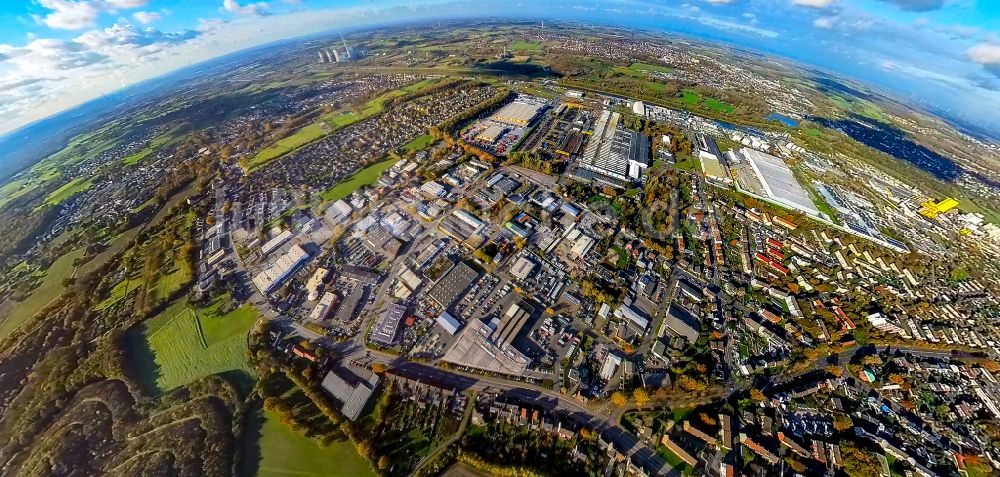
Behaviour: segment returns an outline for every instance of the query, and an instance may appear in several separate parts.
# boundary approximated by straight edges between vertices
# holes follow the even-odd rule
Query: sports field
[[[28,298],[21,302],[16,304],[10,314],[0,324],[0,338],[5,337],[27,320],[33,316],[58,297],[64,291],[63,279],[72,276],[75,268],[73,262],[78,258],[83,256],[83,249],[78,249],[67,253],[55,260],[45,273],[40,285],[32,291]]]
[[[138,349],[136,355],[147,359],[152,358],[153,363],[145,363],[143,376],[150,388],[166,391],[191,382],[202,377],[228,371],[250,371],[246,362],[246,334],[258,317],[256,310],[249,304],[226,313],[227,301],[221,298],[203,308],[195,309],[187,306],[183,300],[179,300],[158,315],[140,325],[140,340],[132,344],[144,349]]]
[[[325,201],[334,201],[342,199],[348,196],[362,186],[372,184],[378,180],[382,173],[398,161],[394,157],[372,165],[356,173],[348,179],[322,193],[321,198]]]

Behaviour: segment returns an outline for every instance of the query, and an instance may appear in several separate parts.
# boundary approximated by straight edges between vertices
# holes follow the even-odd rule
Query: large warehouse
[[[817,217],[819,212],[806,190],[797,182],[791,170],[780,158],[749,148],[743,148],[740,152],[748,161],[768,198],[786,206]]]
[[[648,167],[650,155],[649,140],[643,134],[620,128],[621,113],[604,110],[595,124],[592,136],[579,163],[576,174],[579,178],[599,181],[617,187],[626,187],[641,177],[642,172]]]

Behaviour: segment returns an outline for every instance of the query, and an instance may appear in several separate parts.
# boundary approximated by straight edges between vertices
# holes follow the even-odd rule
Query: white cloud
[[[809,7],[816,8],[825,8],[835,3],[837,0],[793,0],[792,3],[793,5]]]
[[[705,1],[711,4],[729,4],[734,3],[735,0],[702,0]]]
[[[115,13],[119,10],[138,8],[146,4],[149,0],[38,0],[38,5],[50,11],[43,16],[35,19],[53,29],[79,30],[94,26],[99,15],[103,12]]]
[[[163,16],[158,12],[137,11],[133,14],[134,18],[138,21],[144,24],[149,24],[158,20]]]
[[[39,3],[42,7],[52,10],[40,20],[50,28],[59,29],[77,30],[89,27],[94,25],[100,11],[93,2],[76,2],[65,0],[40,0]]]
[[[249,3],[245,5],[241,5],[237,0],[223,0],[223,9],[228,12],[241,15],[259,16],[268,13],[267,10],[271,5],[267,2],[259,2]]]
[[[823,16],[817,18],[813,21],[813,25],[818,28],[826,29],[830,29],[834,28],[837,24],[837,16]]]
[[[983,43],[969,48],[966,52],[968,58],[977,63],[983,65],[1000,65],[1000,43]]]

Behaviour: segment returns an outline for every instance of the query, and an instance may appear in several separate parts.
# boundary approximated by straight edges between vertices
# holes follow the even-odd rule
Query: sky
[[[0,0],[0,135],[118,89],[208,59],[264,43],[327,30],[344,29],[390,21],[461,16],[512,16],[575,20],[676,32],[725,42],[786,57],[877,86],[919,107],[946,112],[949,116],[1000,133],[1000,0],[533,0],[301,0]]]

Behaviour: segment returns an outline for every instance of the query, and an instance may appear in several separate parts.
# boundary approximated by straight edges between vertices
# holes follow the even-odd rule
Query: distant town
[[[251,388],[265,414],[326,445],[343,438],[364,459],[365,471],[385,475],[468,475],[531,469],[539,475],[883,475],[988,475],[1000,467],[1000,336],[996,325],[1000,315],[1000,227],[988,204],[942,194],[929,174],[914,182],[888,172],[883,163],[816,143],[853,140],[808,118],[817,99],[766,74],[724,63],[716,50],[693,52],[661,40],[523,27],[465,39],[430,29],[418,40],[400,40],[409,30],[355,34],[301,44],[288,62],[322,80],[282,87],[280,95],[217,121],[211,132],[176,140],[167,123],[61,170],[81,191],[47,194],[52,224],[16,257],[27,263],[81,230],[101,230],[86,256],[127,251],[103,263],[90,307],[135,359],[152,359],[160,373],[122,372],[135,388],[190,389],[202,368],[224,376],[234,370],[212,360],[227,356],[255,377]],[[191,352],[205,363],[175,365],[164,334],[192,316],[199,340]],[[582,57],[607,62],[602,78],[531,73]],[[995,200],[998,191],[977,179],[972,163],[957,182],[989,190],[982,200]],[[174,184],[161,178],[180,159],[188,176]],[[744,103],[718,92],[742,89],[760,97]],[[108,316],[152,316],[147,322],[115,325]],[[150,219],[156,222],[119,245],[115,238]],[[479,57],[477,65],[464,70],[459,55]],[[213,336],[236,351],[218,355]],[[685,87],[687,80],[715,89]]]

